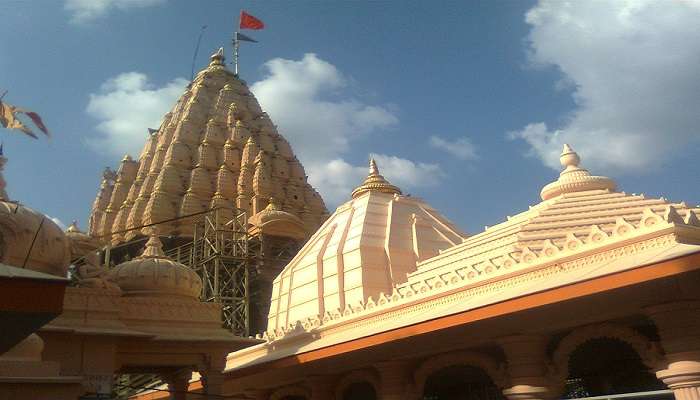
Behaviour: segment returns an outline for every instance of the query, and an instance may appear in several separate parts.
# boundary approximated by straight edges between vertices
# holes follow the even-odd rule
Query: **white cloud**
[[[662,2],[652,0],[636,1],[577,1],[543,0],[526,14],[526,22],[530,25],[529,44],[530,60],[537,66],[554,66],[560,70],[567,87],[571,88],[576,107],[561,126],[553,127],[543,122],[534,122],[510,136],[525,139],[534,154],[541,158],[546,165],[559,170],[558,157],[563,143],[571,143],[584,159],[585,166],[603,169],[639,170],[648,168],[693,144],[700,143],[700,94],[700,54],[700,4],[697,0]]]
[[[300,61],[277,58],[264,63],[269,75],[252,85],[251,89],[265,110],[280,128],[280,132],[293,144],[295,151],[304,164],[308,164],[324,160],[334,159],[348,150],[350,142],[372,133],[395,126],[399,119],[386,107],[366,104],[344,92],[347,87],[347,80],[336,67],[313,54],[305,54]]]
[[[326,162],[322,165],[312,164],[308,166],[312,171],[309,175],[310,183],[321,190],[325,201],[331,205],[336,205],[348,200],[353,189],[360,185],[368,174],[368,166],[354,166],[339,158]],[[405,193],[414,188],[436,185],[445,175],[444,171],[437,164],[425,163],[417,163],[410,160],[389,155],[374,153],[370,155],[377,162],[380,173],[389,181],[400,188]]]
[[[434,135],[429,138],[430,146],[444,151],[459,159],[466,160],[474,160],[478,158],[476,148],[467,137],[461,137],[451,141]]]
[[[164,4],[167,0],[66,0],[64,4],[64,8],[71,13],[71,22],[78,23],[85,23],[104,16],[113,10],[125,10],[135,8],[142,8]]]
[[[158,128],[161,120],[183,92],[188,81],[182,78],[178,78],[159,88],[150,83],[146,75],[138,72],[127,72],[119,75],[106,81],[101,87],[98,93],[90,95],[90,100],[86,111],[100,121],[96,128],[104,135],[97,138],[88,140],[88,144],[99,152],[120,156],[127,152],[137,158],[147,138],[147,128]]]
[[[274,59],[264,64],[268,74],[264,79],[253,84],[251,88],[264,109],[279,127],[279,131],[290,141],[295,152],[305,166],[311,184],[319,190],[330,208],[350,198],[351,191],[362,182],[369,167],[352,165],[343,158],[348,152],[352,143],[398,125],[398,117],[386,106],[368,104],[348,94],[348,79],[333,65],[312,53],[306,55],[300,60]],[[404,189],[428,185],[439,180],[444,174],[437,164],[420,163],[390,155],[373,154],[383,175]]]

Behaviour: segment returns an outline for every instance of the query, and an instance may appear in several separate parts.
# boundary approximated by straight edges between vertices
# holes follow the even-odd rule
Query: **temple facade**
[[[144,235],[140,227],[155,224],[159,235],[191,236],[194,223],[187,216],[218,207],[245,210],[250,218],[270,205],[270,198],[275,198],[279,209],[295,216],[302,222],[303,231],[307,236],[314,232],[327,216],[325,205],[317,191],[309,184],[303,167],[294,154],[287,140],[281,135],[245,84],[224,66],[223,49],[212,55],[210,65],[196,76],[170,112],[166,114],[159,129],[151,132],[138,159],[125,155],[116,172],[106,169],[90,215],[88,234],[116,245]]]
[[[613,179],[588,173],[575,151],[566,145],[560,158],[564,169],[558,179],[541,189],[542,202],[476,235],[465,235],[421,199],[406,196],[382,177],[373,162],[367,180],[352,193],[352,198],[336,210],[274,280],[267,331],[258,337],[265,342],[228,355],[224,392],[231,397],[262,400],[536,399],[585,398],[598,396],[690,400],[700,396],[700,207],[620,191]],[[149,393],[138,398],[163,398],[163,394]],[[194,375],[190,388],[196,390],[198,379]]]

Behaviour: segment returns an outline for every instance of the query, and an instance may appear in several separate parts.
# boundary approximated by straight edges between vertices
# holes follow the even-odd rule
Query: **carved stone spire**
[[[371,157],[369,168],[369,174],[363,183],[352,192],[352,198],[356,198],[366,192],[374,191],[393,194],[401,194],[401,190],[387,181],[380,173],[375,160]]]
[[[614,191],[616,188],[616,184],[611,178],[600,176],[592,176],[588,170],[579,167],[580,161],[580,157],[568,144],[564,144],[560,160],[561,164],[564,168],[558,180],[547,185],[541,190],[541,196],[544,201],[566,193],[578,192],[592,190],[607,190]]]

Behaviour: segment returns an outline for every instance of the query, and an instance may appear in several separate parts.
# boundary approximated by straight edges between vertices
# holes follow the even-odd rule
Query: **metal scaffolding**
[[[254,255],[249,250],[250,238],[247,231],[247,216],[246,211],[218,208],[195,221],[192,241],[166,251],[166,255],[175,260],[190,267],[198,273],[203,282],[202,301],[222,303],[222,317],[224,325],[230,328],[235,335],[246,336],[250,335],[250,278],[251,266],[255,264]]]

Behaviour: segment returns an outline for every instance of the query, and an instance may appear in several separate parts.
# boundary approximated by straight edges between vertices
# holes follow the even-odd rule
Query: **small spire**
[[[370,176],[375,175],[379,175],[379,171],[375,160],[374,158],[370,158],[369,174]]]
[[[156,229],[152,229],[150,237],[146,244],[143,252],[139,258],[167,258],[163,250],[163,246],[156,232]]]
[[[82,232],[78,227],[78,225],[77,220],[73,220],[69,227],[66,230],[66,232],[78,233],[82,233]]]
[[[365,192],[374,191],[393,194],[401,194],[401,190],[387,181],[383,176],[379,174],[379,169],[375,160],[371,157],[369,164],[369,174],[363,183],[352,192],[352,198],[356,198]]]
[[[546,185],[541,191],[541,199],[547,200],[566,193],[594,190],[603,190],[616,191],[616,183],[611,179],[607,177],[591,175],[589,171],[579,166],[581,161],[579,156],[570,145],[564,144],[562,152],[560,156],[560,162],[564,169],[557,180]]]
[[[580,158],[577,153],[573,150],[569,144],[564,144],[562,152],[560,156],[560,162],[563,167],[567,168],[571,167],[574,168],[579,166],[580,162]]]
[[[281,210],[277,199],[274,196],[269,198],[269,203],[267,207],[266,206],[265,211],[277,211]]]
[[[215,53],[210,56],[211,62],[210,61],[210,66],[223,66],[225,60],[223,47],[220,47]]]
[[[128,154],[125,154],[125,155],[122,160],[122,162],[126,162],[133,161],[132,157]]]

